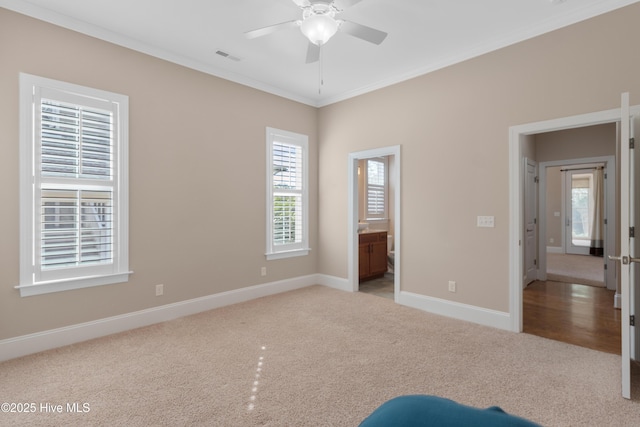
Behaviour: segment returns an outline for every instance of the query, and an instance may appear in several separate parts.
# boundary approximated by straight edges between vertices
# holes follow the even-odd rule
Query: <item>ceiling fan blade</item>
[[[296,5],[302,8],[305,7],[309,6],[310,4],[309,0],[292,0]]]
[[[320,46],[313,43],[309,42],[307,53],[306,62],[307,64],[312,63],[319,61],[320,55],[320,51],[321,47]]]
[[[246,38],[251,39],[264,36],[282,30],[298,27],[300,21],[294,20],[261,28],[249,31],[244,33]]]
[[[387,33],[376,29],[359,24],[347,21],[343,21],[340,25],[339,30],[353,36],[377,45],[381,44],[387,36]]]
[[[352,6],[362,1],[363,0],[335,0],[334,3],[336,7],[340,10],[343,10]]]

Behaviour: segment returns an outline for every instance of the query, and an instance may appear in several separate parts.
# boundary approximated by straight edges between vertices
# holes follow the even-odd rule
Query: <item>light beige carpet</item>
[[[560,254],[558,253],[547,253],[547,280],[564,282],[581,284],[600,287],[604,287],[604,261],[602,257],[597,257],[586,255]]]
[[[144,328],[5,362],[0,365],[0,397],[3,402],[36,403],[38,410],[31,414],[0,413],[1,426],[355,426],[385,400],[404,394],[433,394],[478,407],[501,406],[504,410],[549,426],[636,426],[640,418],[640,389],[634,385],[632,402],[620,397],[620,357],[529,335],[512,333],[433,315],[395,304],[392,300],[362,293],[346,293],[318,285]],[[63,413],[42,413],[40,404],[63,405]],[[72,402],[90,410],[84,413],[66,413],[66,404]]]

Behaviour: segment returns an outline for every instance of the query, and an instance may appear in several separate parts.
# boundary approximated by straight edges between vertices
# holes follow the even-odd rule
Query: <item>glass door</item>
[[[565,237],[566,253],[575,254],[588,255],[591,240],[593,221],[593,216],[595,207],[594,190],[594,168],[586,169],[574,169],[565,171],[565,204],[566,208],[565,219]]]

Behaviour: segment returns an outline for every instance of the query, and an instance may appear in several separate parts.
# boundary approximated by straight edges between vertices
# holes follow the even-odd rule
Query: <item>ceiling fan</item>
[[[358,3],[363,0],[291,0],[302,9],[302,19],[280,23],[245,32],[247,38],[251,39],[271,34],[277,31],[299,27],[301,31],[309,40],[306,63],[311,63],[319,61],[321,48],[336,32],[340,31],[374,44],[379,45],[386,38],[387,33],[367,26],[335,18],[346,9]]]

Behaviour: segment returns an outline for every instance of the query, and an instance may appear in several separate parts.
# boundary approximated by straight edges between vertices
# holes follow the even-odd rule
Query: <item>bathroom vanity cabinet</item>
[[[359,280],[367,280],[382,277],[387,270],[387,231],[381,232],[366,232],[359,234]]]

